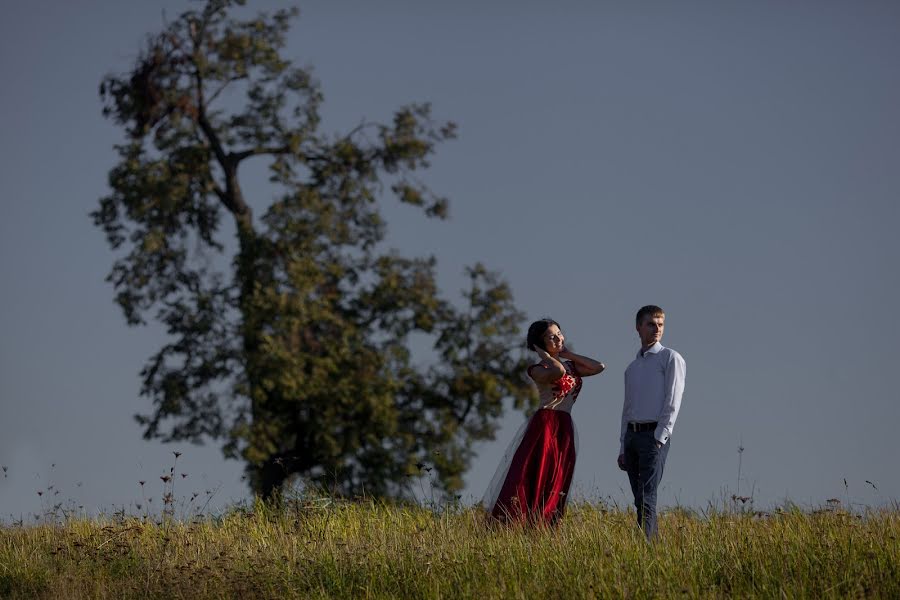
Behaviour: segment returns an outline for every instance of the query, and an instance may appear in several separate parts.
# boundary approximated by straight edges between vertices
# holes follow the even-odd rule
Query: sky
[[[431,101],[436,118],[456,121],[460,137],[441,146],[422,179],[450,201],[450,219],[435,223],[385,197],[390,245],[409,255],[437,255],[440,286],[452,299],[464,285],[463,268],[479,260],[501,272],[529,320],[550,316],[560,322],[574,350],[605,362],[607,372],[586,380],[573,414],[581,441],[572,492],[578,498],[630,505],[626,475],[616,468],[624,370],[639,348],[633,316],[642,304],[659,304],[668,314],[664,342],[687,360],[686,388],[660,493],[660,504],[704,508],[740,492],[762,508],[792,503],[814,508],[835,497],[858,508],[890,505],[900,497],[896,434],[900,415],[893,350],[898,342],[900,186],[900,5],[890,2],[474,2],[313,0],[297,4],[302,12],[290,35],[286,55],[314,72],[324,91],[323,130],[341,134],[365,120],[389,121],[394,110],[407,103]],[[61,503],[93,515],[135,506],[163,492],[159,476],[177,469],[176,497],[184,508],[193,494],[212,512],[249,498],[240,463],[224,460],[217,446],[147,442],[132,415],[150,410],[149,400],[139,397],[141,366],[166,339],[161,327],[128,328],[106,280],[114,256],[88,215],[108,191],[106,178],[124,133],[102,117],[98,88],[102,76],[130,68],[145,36],[196,3],[183,0],[36,1],[7,4],[0,26],[0,462],[0,521],[30,517]],[[526,417],[510,411],[493,442],[482,443],[466,479],[465,500],[480,498],[509,440]],[[244,191],[261,208],[272,196],[251,169]],[[278,6],[278,2],[250,2],[251,9]]]

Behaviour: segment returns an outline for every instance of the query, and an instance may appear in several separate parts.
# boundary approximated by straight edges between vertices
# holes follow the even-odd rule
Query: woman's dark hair
[[[529,350],[535,350],[535,346],[547,351],[543,341],[543,335],[552,324],[560,327],[559,323],[552,319],[548,318],[545,318],[534,322],[529,327],[526,340],[526,345]]]

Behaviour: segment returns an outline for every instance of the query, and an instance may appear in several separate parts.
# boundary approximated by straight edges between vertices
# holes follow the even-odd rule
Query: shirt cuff
[[[657,441],[663,445],[667,443],[669,439],[670,435],[668,431],[664,428],[659,428],[654,432],[654,436]]]

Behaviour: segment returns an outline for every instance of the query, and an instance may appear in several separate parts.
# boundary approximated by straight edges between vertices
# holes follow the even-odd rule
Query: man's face
[[[663,335],[665,322],[665,315],[661,314],[654,316],[645,316],[642,320],[641,324],[636,327],[641,341],[642,347],[647,347],[651,346],[655,343],[661,341]]]

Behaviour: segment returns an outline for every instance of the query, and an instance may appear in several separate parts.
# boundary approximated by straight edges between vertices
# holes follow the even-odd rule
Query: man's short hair
[[[636,315],[636,327],[640,326],[644,318],[648,316],[652,317],[661,316],[665,316],[663,309],[658,306],[654,305],[647,305],[640,308]]]

